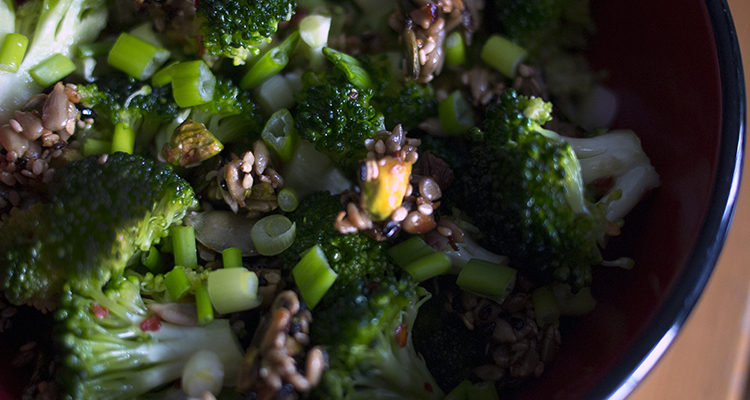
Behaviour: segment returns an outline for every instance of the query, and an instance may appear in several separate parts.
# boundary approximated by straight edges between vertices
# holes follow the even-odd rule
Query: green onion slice
[[[251,231],[251,239],[257,251],[262,255],[269,256],[278,255],[289,247],[293,243],[296,232],[296,224],[291,221],[285,216],[278,214],[273,214],[265,217],[256,222]]]
[[[139,80],[143,80],[148,78],[170,57],[170,53],[167,49],[156,46],[148,42],[127,33],[121,33],[109,52],[107,60],[109,65],[126,73],[130,76]]]
[[[28,45],[28,38],[22,34],[14,33],[7,33],[0,47],[0,71],[12,72],[13,73],[17,72],[24,58]]]
[[[223,314],[248,310],[256,307],[260,304],[262,300],[258,294],[258,286],[259,284],[257,275],[243,267],[236,268],[227,268],[214,270],[209,272],[207,282],[207,291],[211,302],[216,311]]]
[[[388,249],[387,252],[393,260],[395,264],[403,268],[421,257],[426,256],[435,252],[433,248],[426,244],[422,238],[418,236],[414,236]]]
[[[282,161],[289,161],[293,157],[297,142],[297,131],[295,127],[295,123],[292,115],[288,109],[282,108],[273,113],[269,118],[264,127],[261,133],[261,137],[264,143],[276,153]]]
[[[507,38],[497,35],[492,35],[483,46],[481,51],[480,58],[486,63],[505,75],[506,77],[513,78],[516,74],[517,66],[525,59],[527,52],[524,48],[512,42]]]
[[[297,194],[295,190],[291,188],[283,188],[277,195],[277,202],[280,209],[285,212],[291,212],[295,210],[298,206],[299,202]]]
[[[317,244],[304,253],[301,259],[292,270],[292,275],[302,298],[306,303],[309,309],[313,309],[318,303],[333,284],[337,277],[336,272],[331,268],[323,251]]]
[[[516,280],[517,271],[505,265],[500,264],[479,259],[473,258],[461,269],[457,278],[457,283],[463,290],[501,302],[512,290]]]
[[[300,39],[300,35],[299,31],[295,31],[286,38],[282,43],[266,52],[248,71],[242,79],[240,83],[241,88],[247,90],[256,87],[272,76],[277,74],[286,67],[289,61],[289,56],[296,46]]]
[[[175,264],[190,268],[195,267],[198,265],[194,227],[190,226],[175,226],[171,228],[170,232],[172,239],[172,247],[174,256]]]
[[[59,53],[51,56],[38,64],[31,69],[29,73],[36,83],[43,87],[48,87],[76,70],[76,68],[74,63],[67,57]]]
[[[432,253],[421,257],[403,267],[417,282],[421,282],[430,278],[447,273],[451,267],[451,262],[447,255],[441,252],[433,251]]]
[[[448,35],[445,41],[445,63],[449,66],[459,66],[464,64],[466,60],[466,47],[462,35],[459,31],[455,31]]]
[[[373,89],[374,86],[369,74],[358,60],[350,55],[327,47],[325,47],[321,50],[328,60],[345,75],[351,84],[361,89]]]
[[[198,321],[200,325],[205,325],[213,321],[214,315],[213,307],[211,303],[206,284],[203,284],[197,288],[196,287],[195,295],[197,315]]]
[[[190,291],[191,287],[189,279],[182,266],[176,266],[164,276],[164,282],[168,293],[172,301],[178,301]]]
[[[173,96],[178,106],[185,108],[207,103],[213,99],[214,92],[216,84],[216,78],[207,65],[201,60],[176,63],[172,68],[172,86]]]
[[[223,268],[230,268],[241,267],[243,266],[242,261],[242,253],[240,248],[234,247],[233,247],[222,250],[222,255]]]
[[[543,286],[534,290],[532,293],[532,302],[534,309],[537,325],[541,328],[559,321],[560,311],[554,293],[551,287],[547,286]]]
[[[438,114],[442,129],[449,134],[460,134],[465,132],[474,126],[474,118],[471,107],[465,99],[460,91],[456,90],[451,95],[439,102],[438,109]]]

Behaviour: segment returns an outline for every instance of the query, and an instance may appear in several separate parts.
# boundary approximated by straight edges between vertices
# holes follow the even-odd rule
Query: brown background
[[[683,400],[702,399],[741,399],[750,400],[750,393],[747,389],[750,357],[750,161],[746,156],[743,178],[735,218],[720,259],[703,295],[677,338],[657,365],[631,395],[628,400],[677,399]],[[728,0],[739,39],[745,71],[746,88],[750,87],[750,0]],[[750,149],[746,142],[746,154]]]

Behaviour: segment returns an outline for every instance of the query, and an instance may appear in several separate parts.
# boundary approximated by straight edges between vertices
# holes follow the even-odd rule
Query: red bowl
[[[515,398],[577,399],[625,398],[657,361],[672,341],[700,296],[718,258],[733,216],[741,171],[745,116],[744,81],[738,44],[726,1],[676,0],[650,1],[610,0],[593,2],[597,31],[591,43],[590,60],[594,66],[608,73],[606,85],[614,90],[619,101],[619,112],[614,127],[635,129],[661,178],[662,184],[626,221],[622,237],[611,244],[618,254],[632,254],[637,264],[633,271],[607,269],[595,271],[593,292],[598,301],[597,309],[584,319],[563,329],[563,344],[559,357],[540,379],[530,383],[515,393]]]
[[[624,398],[646,374],[670,344],[700,296],[717,260],[732,219],[741,171],[745,115],[745,92],[738,44],[726,1],[680,0],[610,0],[594,2],[594,14],[598,29],[591,43],[590,60],[595,67],[608,72],[607,86],[615,91],[620,105],[615,127],[636,130],[663,183],[627,220],[622,236],[610,244],[616,254],[631,254],[637,263],[633,271],[606,269],[596,271],[593,290],[600,304],[593,313],[581,320],[563,326],[563,345],[558,358],[539,379],[528,382],[508,397],[537,399]],[[9,367],[6,340],[0,352],[0,400],[18,398],[19,384],[24,379]]]

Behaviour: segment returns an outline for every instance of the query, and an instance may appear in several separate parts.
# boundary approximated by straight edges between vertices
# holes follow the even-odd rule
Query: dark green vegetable
[[[296,94],[297,106],[292,110],[299,135],[314,144],[317,150],[325,154],[337,163],[346,174],[353,175],[358,171],[358,162],[366,157],[367,150],[364,144],[365,139],[373,138],[377,132],[385,128],[383,117],[370,103],[373,93],[366,89],[359,89],[344,79],[333,75],[316,75],[309,73],[303,77],[304,89]]]
[[[108,155],[106,162],[101,162],[98,156],[91,156],[71,163],[59,171],[49,190],[49,201],[37,204],[27,210],[15,209],[0,225],[0,283],[7,299],[15,304],[31,304],[41,308],[50,308],[57,304],[63,284],[68,281],[73,289],[86,293],[99,290],[110,278],[121,274],[132,257],[147,249],[168,233],[168,227],[183,217],[188,210],[196,205],[192,188],[171,170],[153,161],[122,153]]]
[[[236,64],[241,64],[248,56],[258,54],[260,46],[268,42],[277,29],[279,22],[289,20],[293,14],[297,3],[293,0],[273,0],[269,1],[253,0],[248,0],[228,2],[223,0],[202,0],[197,3],[196,14],[201,24],[200,29],[203,45],[209,54],[233,58]]]

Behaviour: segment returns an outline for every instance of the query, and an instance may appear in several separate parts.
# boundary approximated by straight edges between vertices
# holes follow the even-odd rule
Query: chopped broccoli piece
[[[584,198],[580,166],[571,146],[540,126],[550,120],[551,104],[536,98],[528,98],[508,89],[503,95],[498,105],[489,110],[483,135],[473,150],[469,167],[460,171],[457,192],[466,203],[476,205],[465,210],[486,237],[492,249],[509,256],[512,263],[532,276],[544,280],[553,278],[569,282],[577,288],[590,284],[590,266],[602,261],[597,242],[604,237],[606,222],[602,208],[589,204]]]
[[[392,128],[399,123],[406,129],[412,129],[429,117],[437,115],[437,102],[432,85],[422,84],[414,80],[404,78],[388,54],[380,54],[362,58],[364,63],[375,83],[375,92],[371,102],[376,109],[384,114],[386,127]]]
[[[338,399],[440,399],[443,395],[427,368],[422,357],[415,351],[412,341],[412,330],[419,308],[429,297],[429,293],[406,276],[400,280],[391,274],[373,279],[354,281],[346,285],[336,281],[334,287],[339,286],[337,295],[330,303],[316,307],[315,322],[311,327],[311,342],[324,346],[329,356],[329,368],[325,371],[320,385],[313,393],[313,398]]]
[[[301,137],[313,143],[316,149],[330,157],[348,175],[354,175],[359,161],[364,159],[367,153],[364,139],[373,138],[377,132],[384,129],[384,117],[370,104],[373,92],[367,89],[359,89],[344,79],[333,74],[322,76],[309,73],[303,76],[304,89],[296,95],[298,103],[293,112],[296,126]]]
[[[248,145],[258,138],[263,127],[261,111],[248,92],[241,89],[230,80],[225,78],[218,78],[214,91],[214,101],[193,107],[190,114],[190,118],[196,121],[204,123],[210,132],[214,135],[223,143],[240,142]]]
[[[61,307],[55,315],[60,323],[61,336],[60,340],[63,350],[63,369],[61,375],[68,399],[126,399],[135,398],[151,390],[178,379],[182,374],[183,366],[197,350],[208,350],[214,352],[222,362],[226,377],[236,377],[242,364],[242,351],[233,333],[228,320],[216,320],[204,326],[181,326],[162,321],[155,315],[150,313],[140,292],[140,281],[134,276],[116,278],[102,289],[91,290],[89,296],[81,295],[69,286],[64,287]]]
[[[269,42],[276,31],[280,21],[288,21],[292,17],[297,3],[293,0],[273,0],[269,1],[251,0],[238,1],[212,0],[202,0],[197,2],[196,15],[201,23],[200,31],[203,37],[203,44],[209,54],[228,57],[234,59],[235,65],[243,64],[247,56],[259,54],[259,47]]]
[[[167,234],[169,226],[178,221],[196,204],[192,188],[171,170],[153,161],[122,153],[116,153],[108,156],[104,163],[96,155],[71,163],[58,171],[49,189],[49,200],[35,205],[26,210],[15,210],[0,225],[0,283],[7,299],[14,304],[31,304],[43,309],[54,308],[64,283],[71,280],[71,286],[82,293],[98,290],[112,277],[121,274],[137,251],[147,251],[151,245]]]
[[[44,89],[34,82],[29,73],[32,68],[54,54],[60,54],[71,59],[76,44],[89,42],[95,39],[106,25],[108,18],[107,0],[32,0],[24,2],[0,1],[0,33],[17,32],[29,38],[29,45],[23,61],[17,72],[0,71],[0,112],[0,122],[8,120],[12,115],[13,111],[19,108],[33,95],[40,92]],[[13,4],[20,4],[14,12]]]
[[[338,287],[347,286],[351,283],[374,278],[390,272],[391,268],[383,244],[363,234],[343,234],[334,229],[334,222],[337,214],[343,208],[337,197],[326,192],[317,192],[308,196],[301,201],[297,210],[290,214],[290,219],[296,223],[296,236],[293,244],[282,255],[288,268],[293,267],[304,252],[316,244],[321,247],[331,267],[338,275],[337,281],[330,293],[335,293],[324,297],[323,304],[329,299],[336,296],[335,292]]]
[[[143,146],[148,145],[155,135],[167,124],[177,118],[179,110],[172,97],[170,86],[151,86],[136,80],[118,72],[114,72],[108,76],[98,79],[96,83],[82,85],[78,85],[77,90],[81,97],[81,105],[94,111],[96,118],[94,126],[82,132],[83,140],[90,138],[105,140],[110,139],[115,126],[120,126],[134,132],[138,144]]]
[[[479,330],[468,330],[458,313],[445,311],[448,292],[458,293],[458,289],[455,285],[455,278],[447,277],[438,280],[440,288],[431,299],[426,302],[420,309],[414,325],[414,344],[418,352],[423,354],[428,368],[444,391],[448,392],[462,381],[471,377],[473,369],[486,361],[485,351],[490,336]]]
[[[575,290],[590,284],[591,276],[590,266],[602,263],[600,246],[604,244],[607,225],[620,220],[640,199],[644,193],[658,185],[658,177],[633,132],[612,133],[592,138],[565,138],[541,126],[550,120],[551,104],[536,98],[519,95],[509,89],[502,96],[499,103],[488,111],[485,127],[459,180],[459,197],[477,206],[465,210],[483,233],[493,249],[509,256],[512,264],[527,272],[530,276],[544,281],[552,279],[571,284]],[[586,190],[585,185],[603,177],[613,177],[616,183],[602,199],[594,199]]]

